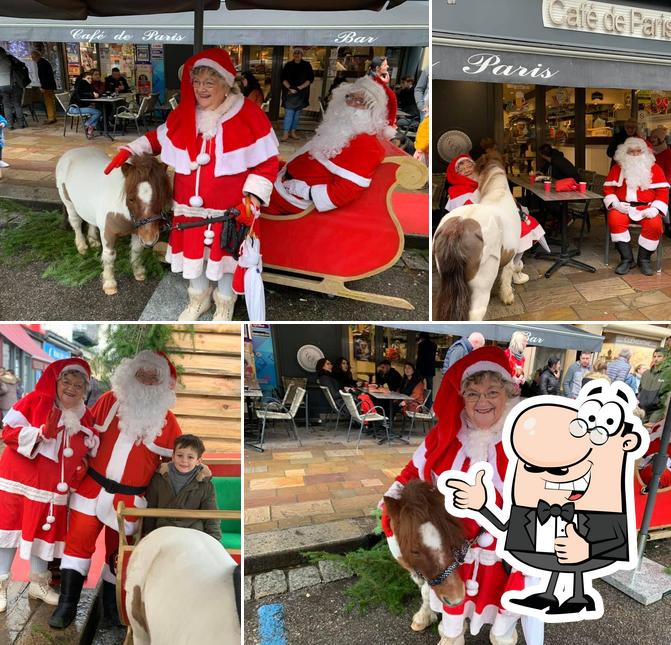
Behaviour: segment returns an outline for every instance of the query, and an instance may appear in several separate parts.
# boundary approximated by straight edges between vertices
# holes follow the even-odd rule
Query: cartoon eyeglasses
[[[621,427],[624,420],[624,411],[621,405],[613,401],[603,404],[597,400],[588,400],[578,409],[577,418],[571,421],[569,425],[569,430],[572,436],[579,438],[589,433],[591,442],[595,445],[602,445],[606,443],[610,435],[614,435]]]

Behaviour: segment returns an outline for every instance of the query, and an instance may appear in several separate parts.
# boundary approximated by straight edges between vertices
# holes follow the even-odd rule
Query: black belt
[[[647,206],[651,203],[649,202],[628,202],[630,206]]]
[[[90,467],[88,469],[88,474],[110,494],[140,495],[144,494],[146,490],[146,486],[140,487],[124,485],[105,477]]]

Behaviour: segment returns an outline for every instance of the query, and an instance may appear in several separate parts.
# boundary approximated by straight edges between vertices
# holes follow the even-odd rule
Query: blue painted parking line
[[[285,626],[284,607],[282,604],[267,604],[259,607],[257,611],[259,620],[259,625],[260,645],[287,645],[287,638]]]

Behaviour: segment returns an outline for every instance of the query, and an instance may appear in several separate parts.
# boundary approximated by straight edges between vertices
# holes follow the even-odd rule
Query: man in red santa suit
[[[269,120],[259,106],[243,96],[235,83],[236,70],[227,51],[214,47],[194,55],[184,65],[181,80],[181,102],[159,128],[122,147],[104,172],[114,172],[134,154],[160,154],[161,161],[174,168],[174,224],[204,222],[234,207],[241,211],[235,222],[236,230],[243,224],[251,227],[261,204],[268,204],[278,168],[278,142]],[[213,320],[231,320],[236,298],[232,288],[232,276],[238,264],[229,251],[221,245],[222,221],[200,227],[171,231],[166,258],[174,272],[189,280],[189,303],[178,320],[196,320],[211,308],[213,296],[216,307]]]
[[[145,490],[162,459],[170,458],[175,439],[182,433],[170,409],[176,402],[175,392],[176,370],[163,353],[144,350],[132,359],[123,359],[111,378],[112,390],[101,397],[92,409],[100,434],[100,447],[96,456],[90,460],[88,474],[70,498],[70,520],[61,567],[61,593],[58,606],[49,619],[49,624],[55,628],[66,628],[75,617],[83,583],[88,573],[99,532],[105,528],[106,561],[103,569],[103,607],[105,618],[112,624],[118,623],[115,589],[115,560],[119,542],[116,508],[121,500],[129,508],[146,508]],[[133,535],[138,522],[126,522],[125,535]]]
[[[671,150],[667,143],[668,129],[664,126],[660,126],[651,131],[649,138],[650,143],[652,146],[655,157],[655,162],[662,170],[667,181],[671,184]]]
[[[396,131],[389,125],[386,96],[383,88],[370,77],[362,77],[352,84],[344,83],[334,90],[326,113],[313,138],[294,155],[280,171],[275,182],[269,206],[262,211],[269,214],[297,214],[312,205],[320,212],[326,212],[353,202],[370,184],[374,173],[384,158],[384,149],[378,137],[390,139]]]
[[[661,168],[656,164],[654,155],[644,140],[638,137],[629,137],[617,149],[613,160],[617,163],[612,166],[604,185],[604,203],[608,211],[608,225],[612,239],[622,259],[614,271],[619,275],[625,275],[637,264],[644,275],[653,275],[651,260],[652,253],[657,249],[663,230],[662,218],[668,213],[669,185]],[[630,222],[640,223],[641,231],[638,241],[638,261],[634,261],[629,228]]]

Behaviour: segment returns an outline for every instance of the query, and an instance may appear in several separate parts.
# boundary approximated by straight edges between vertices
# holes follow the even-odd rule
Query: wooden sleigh
[[[649,540],[671,537],[671,487],[659,488],[655,501],[655,506],[652,515],[650,525]],[[640,528],[646,504],[648,500],[648,494],[643,492],[645,486],[640,476],[638,469],[636,469],[634,480],[634,500],[636,511],[636,527]]]
[[[369,277],[385,271],[397,262],[404,248],[404,233],[394,210],[392,199],[394,190],[398,187],[407,190],[418,190],[424,187],[429,179],[427,167],[389,142],[381,141],[385,150],[385,158],[375,173],[370,186],[353,203],[323,214],[311,207],[300,213],[291,215],[262,215],[263,279],[267,282],[409,310],[414,309],[413,305],[402,298],[349,289],[344,283]]]

